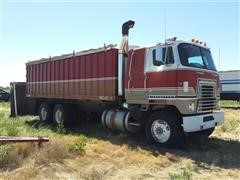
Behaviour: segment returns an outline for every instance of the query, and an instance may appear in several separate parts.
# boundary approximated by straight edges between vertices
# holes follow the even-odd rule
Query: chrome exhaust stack
[[[129,29],[134,27],[135,22],[131,20],[127,21],[128,22],[123,23],[122,28],[122,39],[121,43],[119,47],[118,62],[118,96],[123,96],[124,86],[124,81],[123,77],[125,69],[125,62],[128,55],[128,39]]]

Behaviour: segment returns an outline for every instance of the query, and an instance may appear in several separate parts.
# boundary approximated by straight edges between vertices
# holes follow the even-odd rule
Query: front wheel
[[[181,144],[182,142],[183,136],[183,132],[180,121],[177,117],[169,112],[164,111],[160,111],[152,114],[147,121],[145,126],[145,130],[148,142],[153,143],[154,143],[163,147],[175,147]]]

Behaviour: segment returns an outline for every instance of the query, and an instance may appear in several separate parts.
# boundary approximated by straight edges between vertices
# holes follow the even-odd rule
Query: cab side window
[[[174,57],[172,47],[169,47],[165,48],[163,48],[162,60],[163,59],[166,64],[173,64],[174,62]],[[167,49],[167,53],[166,55],[166,50]]]
[[[154,65],[153,61],[157,58],[157,53],[155,45],[154,47],[148,48],[146,50],[146,54],[145,65],[144,71],[147,72],[156,72],[163,68],[168,68],[174,64],[174,60],[173,47],[169,46],[170,47],[163,47],[162,49],[161,60],[164,61],[164,64],[160,66],[158,66]],[[165,66],[168,64],[170,64],[170,66]],[[166,52],[166,48],[168,48],[167,50]],[[166,53],[167,51],[167,55]]]

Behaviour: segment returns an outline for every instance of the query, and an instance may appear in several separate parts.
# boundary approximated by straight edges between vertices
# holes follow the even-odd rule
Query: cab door
[[[177,66],[174,59],[173,47],[169,46],[162,47],[162,58],[161,58],[164,64],[160,65],[154,65],[153,61],[153,57],[154,55],[153,51],[156,51],[156,45],[155,47],[149,48],[146,52],[145,68],[146,80],[145,78],[146,93],[148,97],[149,103],[150,101],[154,102],[156,100],[165,100],[170,99],[176,97],[176,93],[177,91],[176,87],[177,79]]]

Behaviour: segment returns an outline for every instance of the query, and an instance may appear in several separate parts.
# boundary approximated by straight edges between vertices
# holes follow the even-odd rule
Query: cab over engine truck
[[[130,20],[122,25],[122,41],[119,48],[112,46],[106,46],[102,48],[78,52],[60,56],[52,57],[26,63],[27,79],[26,95],[34,99],[36,114],[39,114],[40,120],[47,122],[54,121],[56,124],[67,123],[73,119],[73,115],[77,114],[81,116],[89,112],[96,112],[100,114],[102,123],[106,128],[134,133],[144,127],[146,135],[148,141],[162,146],[169,147],[175,146],[180,143],[185,134],[200,133],[205,136],[209,136],[213,132],[215,127],[223,123],[224,119],[224,114],[220,111],[219,102],[220,98],[219,79],[211,54],[210,50],[205,43],[195,39],[188,41],[177,40],[176,37],[168,39],[164,42],[151,47],[131,48],[128,47],[128,39],[129,29],[133,27],[135,22]]]

